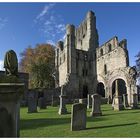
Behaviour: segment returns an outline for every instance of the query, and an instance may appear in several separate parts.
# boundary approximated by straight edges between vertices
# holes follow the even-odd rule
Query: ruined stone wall
[[[126,67],[129,65],[128,52],[126,46],[126,41],[124,40],[120,42],[118,42],[118,38],[116,37],[113,38],[104,44],[96,50],[97,58],[96,63],[97,61],[97,75],[105,75],[109,72],[114,71],[116,69]]]

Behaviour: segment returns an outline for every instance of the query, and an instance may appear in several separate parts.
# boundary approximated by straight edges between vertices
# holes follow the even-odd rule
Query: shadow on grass
[[[107,120],[108,119],[101,117],[103,116],[100,116],[96,117],[87,117],[87,122],[93,122],[94,120],[94,122]]]
[[[47,119],[43,118],[39,118],[41,119],[21,119],[20,122],[20,126],[21,130],[30,129],[34,129],[39,127],[43,127],[55,125],[60,125],[68,123],[70,124],[71,120],[70,118],[45,118]]]
[[[100,129],[104,128],[117,127],[125,126],[139,124],[137,123],[129,123],[125,124],[118,124],[114,125],[102,126],[94,127],[86,128],[87,130],[92,129]]]

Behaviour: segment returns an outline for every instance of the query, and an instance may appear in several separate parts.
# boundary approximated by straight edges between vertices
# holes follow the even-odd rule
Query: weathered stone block
[[[72,105],[72,109],[71,114],[72,112],[71,117],[71,131],[80,130],[86,129],[86,114],[87,108],[86,104],[77,103]]]
[[[20,129],[19,126],[20,110],[20,101],[21,97],[24,93],[24,87],[25,87],[23,83],[0,83],[0,137],[19,137],[19,133]]]
[[[92,115],[90,116],[101,116],[102,115],[101,108],[101,96],[99,94],[95,94],[91,96],[92,98],[92,110],[90,114]]]

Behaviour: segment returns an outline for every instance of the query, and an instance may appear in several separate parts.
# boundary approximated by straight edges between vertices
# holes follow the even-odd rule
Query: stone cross
[[[66,114],[67,114],[66,101],[66,95],[64,93],[64,89],[62,85],[61,90],[61,95],[59,96],[60,100],[60,104],[58,113],[59,115]]]
[[[101,108],[101,96],[99,94],[95,94],[91,96],[92,98],[92,110],[90,114],[92,115],[90,116],[101,116],[102,115]]]
[[[86,129],[86,116],[87,118],[86,114],[87,108],[86,104],[77,103],[72,105],[71,118],[71,131],[81,130]]]

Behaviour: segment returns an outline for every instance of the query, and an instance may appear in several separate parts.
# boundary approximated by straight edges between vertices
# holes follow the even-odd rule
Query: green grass
[[[38,109],[38,113],[27,113],[27,108],[21,108],[20,121],[20,137],[68,137],[66,138],[75,137],[112,137],[110,138],[119,137],[140,137],[140,109],[131,110],[115,111],[112,110],[111,105],[102,105],[102,111],[103,115],[99,117],[90,117],[90,113],[91,109],[87,109],[87,128],[86,130],[76,131],[70,131],[71,115],[72,114],[62,115],[58,115],[58,107],[54,107],[48,106],[48,108],[43,110]],[[67,105],[67,108],[70,113],[71,110],[71,105]]]

